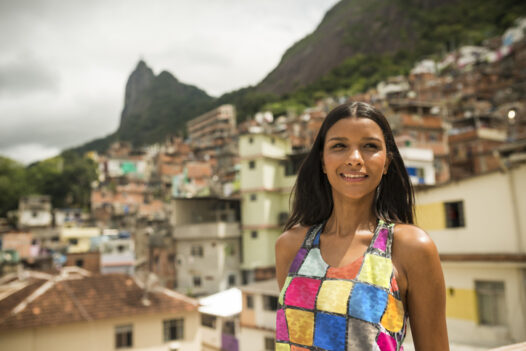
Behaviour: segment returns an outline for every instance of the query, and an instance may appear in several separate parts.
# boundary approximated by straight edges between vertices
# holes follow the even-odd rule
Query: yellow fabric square
[[[388,299],[387,307],[381,320],[381,324],[387,330],[395,333],[400,331],[403,327],[404,313],[403,305],[401,301],[397,299],[393,296],[389,294]]]
[[[289,309],[285,310],[289,333],[289,338],[291,342],[296,343],[302,345],[311,346],[313,342],[314,320],[314,313],[306,311],[293,309]]]
[[[319,310],[343,314],[347,314],[347,305],[352,287],[352,282],[339,280],[327,280],[323,282],[317,297],[317,309]]]
[[[280,293],[279,300],[278,300],[281,305],[283,305],[284,297],[286,291],[293,277],[287,276],[286,280],[282,289]]]
[[[276,343],[275,351],[290,351],[290,345],[288,344],[280,343]]]
[[[358,280],[379,286],[388,289],[393,269],[392,263],[390,259],[372,254],[366,254],[364,260],[363,266],[361,271],[358,277]]]

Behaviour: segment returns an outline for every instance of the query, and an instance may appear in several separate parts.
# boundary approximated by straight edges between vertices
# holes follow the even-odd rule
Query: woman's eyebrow
[[[376,141],[381,142],[381,139],[374,137],[365,137],[361,139],[366,140],[372,140]]]
[[[329,141],[335,140],[339,141],[343,140],[347,140],[347,138],[345,137],[333,137],[328,140]]]

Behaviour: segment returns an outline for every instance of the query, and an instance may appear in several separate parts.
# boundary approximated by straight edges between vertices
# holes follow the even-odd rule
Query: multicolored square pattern
[[[350,351],[359,350],[399,351],[405,336],[407,317],[401,301],[393,271],[391,252],[393,225],[380,221],[377,227],[370,245],[364,255],[350,264],[343,267],[331,267],[323,260],[319,246],[323,224],[310,228],[302,247],[293,261],[278,301],[282,306],[276,313],[276,351],[313,350]]]

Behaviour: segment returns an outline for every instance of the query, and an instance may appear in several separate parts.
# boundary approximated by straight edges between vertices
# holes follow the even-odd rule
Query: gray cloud
[[[339,0],[268,0],[264,1],[254,0],[154,0],[147,2],[140,0],[91,1],[71,0],[34,0],[0,1],[0,153],[8,152],[10,157],[26,160],[55,152],[59,148],[75,146],[116,131],[122,106],[126,80],[141,57],[157,73],[165,69],[185,83],[195,85],[215,96],[244,86],[256,84],[273,69],[286,49],[314,29],[327,9]]]
[[[60,79],[59,73],[39,62],[29,54],[19,54],[16,59],[4,63],[0,63],[0,95],[22,95],[37,92],[47,91],[50,92],[57,91],[59,87]]]

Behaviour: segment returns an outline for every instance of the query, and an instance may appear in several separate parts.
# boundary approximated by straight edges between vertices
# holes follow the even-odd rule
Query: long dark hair
[[[386,118],[381,112],[367,103],[359,102],[353,102],[338,106],[328,114],[321,127],[309,153],[301,165],[291,196],[293,202],[291,214],[284,229],[288,230],[298,223],[304,226],[311,226],[327,220],[332,213],[333,205],[331,186],[326,176],[323,172],[321,159],[327,132],[339,120],[345,118],[367,118],[373,120],[382,130],[386,146],[387,154],[391,161],[387,173],[382,178],[377,190],[374,206],[374,210],[376,217],[387,222],[404,223],[413,224],[414,204],[414,194],[412,185],[400,154],[395,142],[392,131]]]

